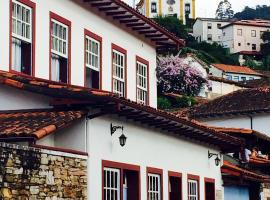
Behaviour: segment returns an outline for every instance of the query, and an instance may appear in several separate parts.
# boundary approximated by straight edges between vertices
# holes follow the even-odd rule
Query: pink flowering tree
[[[160,93],[162,93],[171,92],[180,94],[185,93],[185,94],[193,96],[198,94],[203,86],[208,83],[207,79],[203,77],[203,75],[200,71],[195,68],[190,67],[188,64],[185,64],[183,58],[181,58],[173,56],[166,56],[168,57],[163,57],[158,59],[157,66],[158,91]]]

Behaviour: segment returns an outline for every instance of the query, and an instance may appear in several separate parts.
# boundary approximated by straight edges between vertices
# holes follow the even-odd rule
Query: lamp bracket
[[[218,158],[218,154],[216,153],[210,153],[209,149],[208,151],[208,156],[209,160],[212,156],[217,156]]]
[[[110,127],[111,133],[112,136],[119,128],[120,130],[121,128],[122,132],[124,127],[122,126],[115,126],[111,123]]]

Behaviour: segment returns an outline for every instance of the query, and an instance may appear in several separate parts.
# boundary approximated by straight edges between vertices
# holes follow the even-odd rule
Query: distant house
[[[242,66],[229,65],[223,64],[212,64],[210,70],[210,74],[217,77],[223,78],[237,82],[242,81],[258,79],[260,79],[263,75],[253,70],[248,67]]]
[[[261,37],[263,33],[270,30],[270,20],[254,19],[256,20],[244,20],[232,22],[226,25],[221,27],[222,31],[222,45],[230,50],[230,53],[241,53],[245,55],[257,55],[260,50],[260,47],[263,41],[262,41]]]
[[[209,43],[213,43],[215,42],[219,44],[222,44],[222,31],[220,28],[224,26],[229,24],[230,22],[229,20],[225,20],[212,18],[197,18],[193,26],[193,34],[197,41],[200,42],[204,41]]]

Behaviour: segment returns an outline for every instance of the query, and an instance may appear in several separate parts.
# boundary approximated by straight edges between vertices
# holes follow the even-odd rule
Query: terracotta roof
[[[222,64],[212,64],[212,66],[216,68],[225,72],[236,73],[245,74],[261,76],[263,75],[259,73],[254,70],[250,69],[249,67],[241,66],[230,65]]]
[[[83,110],[59,110],[50,109],[46,110],[28,110],[22,111],[24,110],[14,111],[0,111],[0,138],[8,138],[12,137],[17,138],[26,137],[36,139],[40,139],[58,130],[68,126],[78,119],[82,118],[87,112]]]
[[[185,40],[181,39],[177,37],[173,34],[163,27],[159,25],[153,20],[148,18],[140,13],[136,10],[131,7],[121,0],[86,0],[82,1],[88,6],[89,5],[97,10],[99,14],[102,13],[132,30],[132,31],[142,35],[151,40],[157,47],[159,49],[171,47],[177,48],[181,47],[185,45]]]
[[[258,79],[243,81],[240,83],[246,85],[246,87],[252,88],[265,87],[270,87],[270,78],[266,77],[262,77],[264,78]]]
[[[242,178],[246,180],[261,182],[261,183],[270,182],[270,176],[263,174],[258,173],[250,170],[249,169],[245,169],[235,165],[227,161],[224,161],[223,164],[222,168],[221,166],[221,171],[223,175],[229,175],[235,177]]]
[[[270,79],[270,71],[260,70],[256,70],[257,72],[261,74],[265,77],[269,77]]]
[[[195,118],[216,117],[226,115],[236,115],[256,113],[265,112],[270,112],[270,87],[265,88],[256,88],[239,90],[226,95],[220,97],[213,100],[208,103],[197,106],[190,109],[189,114],[188,112],[189,117]]]
[[[270,160],[268,159],[261,158],[257,157],[250,157],[249,162],[251,165],[261,167],[269,167],[270,165]]]
[[[209,144],[215,145],[224,150],[224,151],[233,148],[239,148],[244,145],[244,141],[226,134],[214,130],[193,121],[191,121],[185,118],[180,118],[167,112],[155,109],[151,107],[142,105],[123,98],[118,97],[118,95],[103,91],[96,90],[92,90],[88,88],[61,84],[54,82],[37,78],[20,76],[15,74],[0,71],[0,83],[9,86],[24,90],[50,96],[58,99],[58,101],[53,102],[52,105],[71,106],[91,106],[100,109],[100,114],[115,114],[147,125],[153,127],[164,130],[171,133],[200,141]]]
[[[222,27],[221,27],[222,29],[233,25],[251,26],[262,27],[266,27],[266,28],[270,27],[270,20],[259,19],[256,19],[252,20],[244,20],[236,21]]]
[[[258,55],[258,56],[262,55],[262,53],[257,51],[240,51],[239,54],[248,55]]]

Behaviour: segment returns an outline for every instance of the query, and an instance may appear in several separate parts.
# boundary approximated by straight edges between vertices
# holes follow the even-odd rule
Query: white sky
[[[222,0],[196,0],[197,4],[196,16],[199,17],[215,17],[215,12],[219,3]],[[254,7],[257,5],[266,5],[270,6],[270,0],[228,0],[231,2],[233,9],[235,12],[235,13],[244,9],[245,6]],[[132,5],[133,0],[123,0],[131,5]],[[134,0],[137,2],[140,0]],[[175,0],[178,1],[180,0]]]
[[[222,0],[196,0],[197,4],[197,14],[196,12],[197,17],[213,17],[215,16],[215,12],[219,3]],[[245,6],[254,7],[257,5],[266,5],[270,6],[270,0],[228,0],[231,2],[232,6],[233,9],[235,13],[243,10]]]

